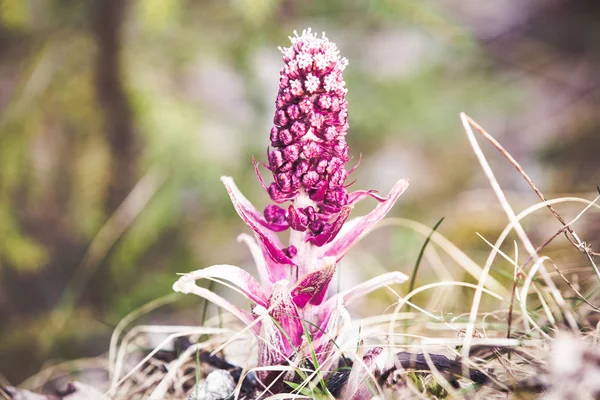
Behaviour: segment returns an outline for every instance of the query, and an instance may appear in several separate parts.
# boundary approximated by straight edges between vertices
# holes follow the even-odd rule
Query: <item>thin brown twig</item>
[[[509,309],[507,321],[507,333],[506,338],[509,339],[511,338],[511,333],[513,316],[514,308],[514,302],[517,289],[517,285],[520,278],[519,277],[519,273],[518,273],[513,282],[511,297],[511,300]]]
[[[542,201],[548,201],[543,194],[537,187],[520,165],[505,148],[476,122],[468,116],[467,117],[468,121],[475,129],[478,132],[488,140],[500,153],[506,157],[508,161],[512,164],[523,177]],[[572,245],[589,256],[600,256],[600,253],[594,252],[582,245],[572,238],[569,234],[575,236],[575,234],[573,230],[556,210],[549,203],[547,206],[551,212],[559,221],[564,227],[564,228],[560,233],[564,232],[566,237]],[[531,258],[523,265],[527,265],[531,260]]]
[[[588,301],[574,286],[558,268],[554,262],[551,262],[556,271],[559,275],[576,294],[578,296],[587,304],[595,310],[595,311],[600,312],[600,307],[597,306]]]
[[[536,253],[538,253],[544,248],[548,245],[557,237],[566,231],[569,227],[569,225],[566,225],[561,228],[553,235],[542,244],[536,248]]]
[[[518,278],[519,278],[519,272],[515,268],[514,279],[511,293],[511,297],[507,321],[507,336],[506,334],[507,339],[510,339],[511,334],[513,314],[514,308],[514,303],[516,294]],[[518,246],[516,242],[514,242],[515,248],[515,265],[518,258]],[[518,265],[515,266],[518,268]],[[510,358],[510,352],[509,355]]]

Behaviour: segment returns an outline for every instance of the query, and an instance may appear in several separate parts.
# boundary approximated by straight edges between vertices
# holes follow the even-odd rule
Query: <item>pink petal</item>
[[[354,204],[368,197],[371,197],[381,202],[385,201],[387,199],[385,198],[377,195],[377,191],[375,190],[359,190],[349,194],[348,201],[349,204]]]
[[[310,237],[306,240],[314,245],[319,247],[332,241],[337,235],[340,231],[347,219],[352,209],[352,206],[344,206],[341,210],[335,221],[330,225],[326,225],[326,229],[323,230],[323,232],[315,236]]]
[[[249,249],[255,263],[258,273],[261,284],[265,291],[270,292],[272,284],[267,267],[265,254],[263,254],[263,249],[259,246],[254,238],[248,234],[243,233],[238,236],[237,240],[244,243]]]
[[[260,223],[265,227],[269,229],[274,232],[281,232],[286,230],[290,227],[289,226],[288,224],[281,224],[271,223],[265,220],[261,220]]]
[[[258,367],[270,366],[279,365],[285,362],[289,354],[286,345],[287,340],[270,316],[265,308],[258,306],[254,309],[254,313],[261,318],[261,327],[258,342]],[[259,378],[266,384],[271,383],[266,380],[271,375],[271,371],[260,370],[257,374]]]
[[[174,283],[173,288],[174,291],[183,293],[185,294],[192,293],[203,298],[228,311],[248,326],[254,322],[254,318],[251,313],[245,311],[234,305],[218,295],[204,288],[199,287],[195,283],[195,279],[187,274],[179,278],[179,280]],[[254,324],[253,329],[256,334],[258,334],[260,330],[260,324]]]
[[[362,158],[362,153],[359,153],[359,158],[356,165],[353,167],[348,171],[348,175],[351,175],[359,166],[361,162]]]
[[[267,296],[258,282],[246,271],[236,266],[228,265],[215,265],[210,267],[209,267],[192,272],[185,275],[186,279],[194,280],[205,279],[221,280],[229,282],[236,286],[246,298],[257,304],[264,306],[267,304]]]
[[[366,235],[373,225],[383,218],[388,213],[399,197],[408,187],[408,180],[400,180],[394,186],[386,198],[379,203],[374,210],[365,216],[358,218],[355,224],[348,230],[334,239],[324,252],[324,255],[334,257],[339,261],[350,249],[350,248]]]
[[[261,174],[259,170],[259,166],[254,157],[255,156],[252,156],[252,160],[254,168],[255,173],[261,184],[266,192],[268,193],[268,188],[263,179]],[[267,166],[263,163],[263,166],[264,164],[266,168],[270,168]]]
[[[225,186],[239,215],[238,206],[244,215],[255,223],[263,226],[267,223],[262,213],[255,208],[250,201],[246,199],[234,182],[233,178],[222,175],[221,180]],[[267,234],[277,243],[279,243],[277,236],[272,233]]]
[[[334,309],[329,312],[326,317],[321,323],[319,329],[313,334],[313,342],[318,365],[324,371],[328,371],[334,362],[338,360],[334,347],[337,339],[346,325],[350,323],[351,318],[348,312],[340,300]]]
[[[301,217],[298,211],[291,203],[288,208],[288,216],[289,226],[294,230],[302,232],[306,231],[308,223],[308,218],[304,216],[304,222]]]
[[[285,347],[288,353],[295,351],[295,348],[301,344],[304,331],[298,312],[297,308],[293,301],[288,287],[289,282],[285,280],[277,281],[273,286],[271,296],[269,299],[269,306],[270,314],[278,323],[285,334],[286,340]]]
[[[341,297],[345,306],[348,306],[355,301],[377,289],[394,284],[400,284],[405,282],[408,280],[408,276],[398,271],[395,271],[383,274],[362,283],[329,299],[324,307],[333,307],[336,301],[339,301],[338,297]]]
[[[255,173],[260,182],[262,186],[269,195],[269,187],[265,183],[259,170],[259,164],[255,161],[254,157],[252,157]],[[296,196],[296,194],[292,194],[284,195],[282,192],[280,197],[277,199],[271,196],[272,200],[278,203],[281,203],[287,201],[293,200]],[[286,224],[271,224],[279,228],[273,230],[280,231],[287,229],[288,225]],[[263,162],[260,162],[264,167],[271,171],[271,169],[268,165]]]
[[[224,184],[227,190],[233,204],[238,214],[244,221],[254,232],[259,242],[269,257],[278,264],[291,265],[295,265],[293,261],[282,251],[282,246],[276,235],[271,231],[265,228],[260,220],[264,221],[263,217],[243,195],[236,186],[232,178],[228,177],[222,177],[221,180]],[[284,268],[275,268],[269,271],[272,281],[276,281],[281,274],[286,275]]]
[[[291,291],[291,295],[295,304],[300,308],[304,308],[309,303],[313,305],[317,305],[321,304],[325,296],[336,269],[335,263],[331,263],[330,265],[315,271],[308,273],[302,277]]]

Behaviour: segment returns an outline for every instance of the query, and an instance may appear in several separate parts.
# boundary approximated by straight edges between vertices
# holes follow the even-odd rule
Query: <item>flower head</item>
[[[334,224],[330,223],[348,203],[349,198],[345,183],[348,173],[345,168],[349,152],[345,137],[348,131],[346,89],[342,74],[348,61],[340,56],[337,47],[323,35],[319,37],[309,29],[291,38],[291,47],[280,49],[283,54],[284,67],[280,71],[279,89],[276,100],[276,110],[270,136],[271,148],[268,154],[268,168],[272,172],[274,180],[267,189],[272,200],[279,204],[289,201],[294,203],[286,209],[270,204],[264,211],[265,220],[274,224],[287,224],[291,229],[301,232],[308,232],[307,239],[319,247],[333,239]]]

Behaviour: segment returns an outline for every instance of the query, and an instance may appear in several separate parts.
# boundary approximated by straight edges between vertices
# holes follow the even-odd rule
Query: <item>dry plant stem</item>
[[[573,220],[566,224],[557,232],[536,249],[536,253],[538,253],[557,237],[562,233],[568,230],[572,230],[571,226],[590,208],[600,199],[600,196],[597,196],[593,201],[584,208]],[[585,252],[598,278],[600,279],[600,272],[592,257],[592,253],[587,251]],[[527,265],[532,259],[528,259],[523,265],[523,267]],[[583,242],[581,246],[586,247]]]
[[[600,255],[600,253],[593,252],[579,237],[570,226],[551,205],[547,205],[549,209],[558,220],[563,224],[565,236],[573,246],[585,254],[593,268],[599,280],[600,280],[600,270],[594,261],[592,257]],[[466,116],[470,124],[489,141],[507,158],[530,185],[542,201],[546,201],[544,196],[514,158],[503,148],[501,144],[497,141],[478,124],[468,116]],[[525,266],[534,259],[531,255],[523,266]],[[570,234],[573,236],[574,240],[568,235]],[[541,246],[543,248],[547,243]],[[554,239],[553,237],[550,241]]]
[[[122,333],[126,326],[142,315],[152,311],[157,308],[175,301],[180,296],[173,292],[172,294],[165,296],[150,302],[142,306],[130,313],[122,319],[112,333],[109,348],[109,380],[113,386],[116,383],[119,377],[114,375],[116,361],[117,347],[121,333]]]
[[[559,269],[556,265],[555,263],[550,260],[552,265],[553,266],[557,273],[564,281],[575,293],[578,297],[593,309],[597,312],[600,312],[600,308],[593,304],[585,298],[567,278]]]
[[[600,194],[591,202],[571,221],[562,228],[554,235],[548,240],[538,249],[536,249],[536,253],[543,248],[555,238],[563,231],[568,229],[587,211],[596,204],[600,198]],[[590,306],[595,310],[600,312],[600,308],[596,306],[587,300],[570,282],[561,272],[558,268],[554,262],[552,264],[558,274],[568,285],[584,302]],[[596,272],[597,270],[594,262],[590,259],[594,268]]]
[[[539,256],[535,253],[535,249],[516,217],[501,188],[475,137],[466,114],[462,113],[460,115],[462,123],[470,143],[497,197],[515,230],[517,235],[527,251],[532,256],[535,261],[539,261]],[[474,297],[470,315],[470,322],[467,328],[462,353],[464,361],[468,359],[471,344],[472,336],[474,332],[477,313],[481,299],[483,285],[491,268],[491,264],[496,254],[496,250],[492,250],[485,265]],[[543,265],[540,265],[540,272],[545,283],[551,291],[552,295],[556,302],[563,310],[566,320],[572,329],[577,329],[577,323],[566,307],[566,302],[549,276]],[[464,368],[469,369],[465,363]]]
[[[351,374],[355,372],[364,374],[364,380],[368,380],[369,382],[373,384],[376,390],[377,394],[372,397],[385,398],[382,387],[379,385],[378,381],[371,370],[365,363],[362,358],[363,352],[366,348],[365,343],[358,345],[360,346],[357,350],[356,354],[353,355],[354,359],[353,361],[353,365],[358,363],[361,368],[352,371]],[[348,380],[352,380],[351,375]]]
[[[513,293],[511,299],[511,305],[510,305],[508,318],[509,320],[507,338],[510,338],[510,324],[512,321],[514,298],[522,305],[521,309],[526,311],[526,308],[523,308],[523,304],[524,300],[517,289],[517,283],[518,273],[525,277],[524,272],[520,266],[503,252],[502,252],[498,246],[491,243],[484,237],[478,233],[476,234],[487,244],[514,266],[514,274]],[[532,281],[531,285],[537,295],[549,321],[553,324],[557,323],[546,301],[539,290]],[[531,330],[529,324],[533,325],[539,333],[547,339],[551,339],[551,337],[542,330],[535,322],[528,313],[523,314],[525,329],[527,331]],[[519,214],[516,219],[521,219]],[[501,236],[502,239],[504,237],[504,233]],[[515,256],[519,256],[517,252]],[[534,268],[537,272],[537,267]]]
[[[246,324],[246,326],[235,335],[233,336],[227,341],[212,351],[211,355],[214,355],[222,351],[226,347],[233,342],[244,336],[247,332],[251,333],[254,326],[259,325],[267,315],[269,315],[277,304],[273,304],[267,311],[266,315],[264,315]]]
[[[178,337],[188,336],[198,334],[231,334],[234,332],[228,329],[212,328],[204,328],[197,328],[186,331],[178,332],[170,335],[157,346],[132,369],[114,385],[111,386],[106,394],[109,396],[113,395],[118,387],[134,374],[160,350],[164,348],[171,341]],[[170,328],[168,327],[153,326],[153,328],[159,329],[160,328]],[[125,349],[123,342],[120,348]],[[151,327],[146,327],[147,329]]]
[[[515,273],[525,277],[525,273],[523,269],[514,261],[500,249],[499,244],[495,245],[491,243],[481,235],[477,233],[479,237],[505,259],[512,264],[515,269]],[[549,307],[542,294],[535,284],[532,283],[532,287],[537,295],[542,306],[550,323],[555,324],[556,320],[553,315]],[[517,290],[516,294],[515,294],[517,301],[522,302],[522,299]],[[529,330],[529,328],[526,324],[526,330]],[[520,220],[519,215],[516,219]],[[515,280],[518,275],[515,275]],[[531,319],[528,315],[528,319],[531,320]]]
[[[439,282],[436,283],[425,285],[418,288],[409,293],[404,297],[400,299],[397,306],[396,306],[389,323],[388,333],[388,337],[391,339],[395,336],[394,329],[397,320],[397,316],[400,311],[409,300],[410,298],[419,293],[429,289],[447,286],[457,286],[468,287],[476,289],[486,293],[492,296],[501,301],[503,300],[503,297],[487,289],[469,283],[463,282]],[[390,359],[391,363],[394,361]]]
[[[476,279],[481,276],[482,270],[474,261],[441,234],[437,232],[431,233],[431,228],[426,225],[420,223],[412,220],[401,218],[387,218],[380,221],[371,231],[387,226],[403,226],[413,230],[418,233],[426,237],[431,234],[431,241],[445,251],[459,266]],[[510,292],[501,284],[496,280],[490,277],[485,283],[486,288],[503,296],[509,296]]]
[[[269,371],[271,372],[280,371],[280,374],[277,375],[267,387],[262,381],[258,380],[258,383],[263,386],[263,391],[255,399],[262,399],[277,382],[287,373],[292,372],[294,373],[298,371],[305,372],[311,372],[307,369],[287,366],[269,366],[265,367],[256,367],[247,371],[252,372],[258,373],[260,371]],[[246,375],[242,375],[240,379],[241,380],[246,378]],[[302,398],[306,398],[304,395]],[[290,396],[289,392],[287,395]],[[272,396],[268,398],[273,398]]]
[[[175,375],[189,358],[196,353],[196,351],[204,349],[209,343],[205,342],[190,346],[174,361],[168,364],[167,369],[168,372],[153,391],[148,400],[159,400],[164,399],[171,384],[175,377]]]
[[[479,124],[469,117],[465,115],[466,118],[473,127],[503,154],[525,179],[542,201],[546,201],[545,197],[515,159],[505,150],[501,144],[497,141],[479,125]],[[546,206],[558,220],[564,225],[566,229],[575,239],[575,241],[565,233],[565,235],[570,242],[574,246],[579,250],[585,252],[589,255],[595,256],[599,256],[600,254],[591,251],[582,246],[583,242],[579,238],[573,230],[556,210],[550,205]],[[525,265],[532,260],[530,259]]]
[[[41,390],[46,383],[58,376],[65,375],[69,375],[71,371],[79,371],[89,369],[100,369],[104,370],[108,369],[107,361],[105,359],[97,357],[87,358],[67,361],[57,364],[48,366],[19,384],[18,387],[34,391]],[[56,373],[59,371],[60,375]]]
[[[152,334],[152,333],[177,335],[178,333],[185,332],[191,335],[191,332],[201,329],[204,331],[211,328],[200,328],[192,326],[180,326],[138,325],[125,334],[114,357],[114,366],[112,367],[113,375],[113,379],[111,382],[111,388],[118,386],[118,380],[121,374],[130,345],[138,335],[143,334]],[[152,354],[161,349],[162,345],[155,349]],[[140,368],[143,364],[139,364]],[[151,361],[152,359],[147,360]]]
[[[550,259],[548,256],[543,256],[536,261],[530,270],[523,284],[521,291],[521,311],[523,316],[529,316],[527,312],[527,297],[530,286],[534,277],[538,270],[544,269],[544,262]],[[545,337],[550,340],[552,338],[544,332],[531,318],[530,323]]]
[[[490,247],[495,248],[497,252],[501,255],[515,267],[514,283],[513,287],[516,288],[517,277],[517,273],[524,273],[522,268],[516,262],[511,259],[498,248],[485,239],[482,235],[478,234],[479,237],[487,243]],[[580,298],[594,309],[600,312],[600,308],[589,302],[568,280],[557,267],[553,262],[553,265],[555,269],[558,276],[559,276],[569,285]],[[593,201],[589,202],[583,210],[572,220],[566,226],[571,226],[588,210],[593,207],[600,207],[596,204],[600,197],[599,195]],[[536,287],[533,285],[545,309],[547,309],[544,301]],[[509,312],[509,326],[507,335],[510,335],[510,324],[512,317],[512,308]],[[515,260],[518,260],[518,248],[515,241]],[[565,226],[556,234],[552,236],[552,239],[558,236],[567,227]],[[525,216],[525,211],[517,216],[518,220],[523,219],[520,217]],[[548,205],[553,201],[547,201],[542,204]],[[550,314],[548,316],[550,320],[553,318]],[[517,295],[517,297],[520,302],[520,298]],[[539,248],[535,250],[538,252]],[[550,240],[545,243],[549,243]]]
[[[511,336],[511,331],[513,316],[514,304],[516,293],[518,278],[518,266],[516,265],[518,260],[518,244],[514,240],[515,256],[515,265],[513,275],[513,282],[511,294],[511,298],[507,320],[507,333],[506,337],[508,340]],[[510,358],[510,353],[509,356]]]
[[[598,209],[600,209],[600,206],[594,202],[585,199],[574,197],[564,197],[541,202],[533,205],[519,213],[516,218],[519,221],[527,216],[540,209],[547,206],[549,204],[551,205],[566,202],[586,203],[586,208],[575,218],[577,218],[586,210],[591,207]],[[480,236],[489,246],[495,249],[497,253],[504,257],[508,261],[513,264],[517,271],[523,272],[519,265],[512,261],[512,259],[503,253],[500,249],[500,247],[514,225],[510,222],[505,228],[497,240],[495,245],[491,244],[484,238]],[[534,285],[533,287],[536,291],[550,321],[554,320],[545,301]],[[527,324],[532,321],[528,314],[524,320],[525,326],[525,330],[529,331],[530,329]],[[521,300],[517,291],[517,300],[521,301]]]

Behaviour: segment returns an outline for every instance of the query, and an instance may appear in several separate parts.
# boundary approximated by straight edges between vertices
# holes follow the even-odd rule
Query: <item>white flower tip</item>
[[[244,233],[240,234],[239,234],[236,239],[238,243],[243,243],[247,241],[250,237],[248,234]]]
[[[175,292],[179,292],[185,294],[187,294],[193,291],[194,287],[196,286],[194,280],[190,280],[190,278],[185,275],[181,277],[173,284],[173,289]]]
[[[409,277],[405,274],[401,272],[397,271],[393,271],[392,274],[393,274],[391,280],[393,280],[393,283],[403,283],[409,280]]]
[[[268,310],[264,307],[260,305],[256,305],[252,311],[252,312],[258,316],[261,316],[268,315]]]

